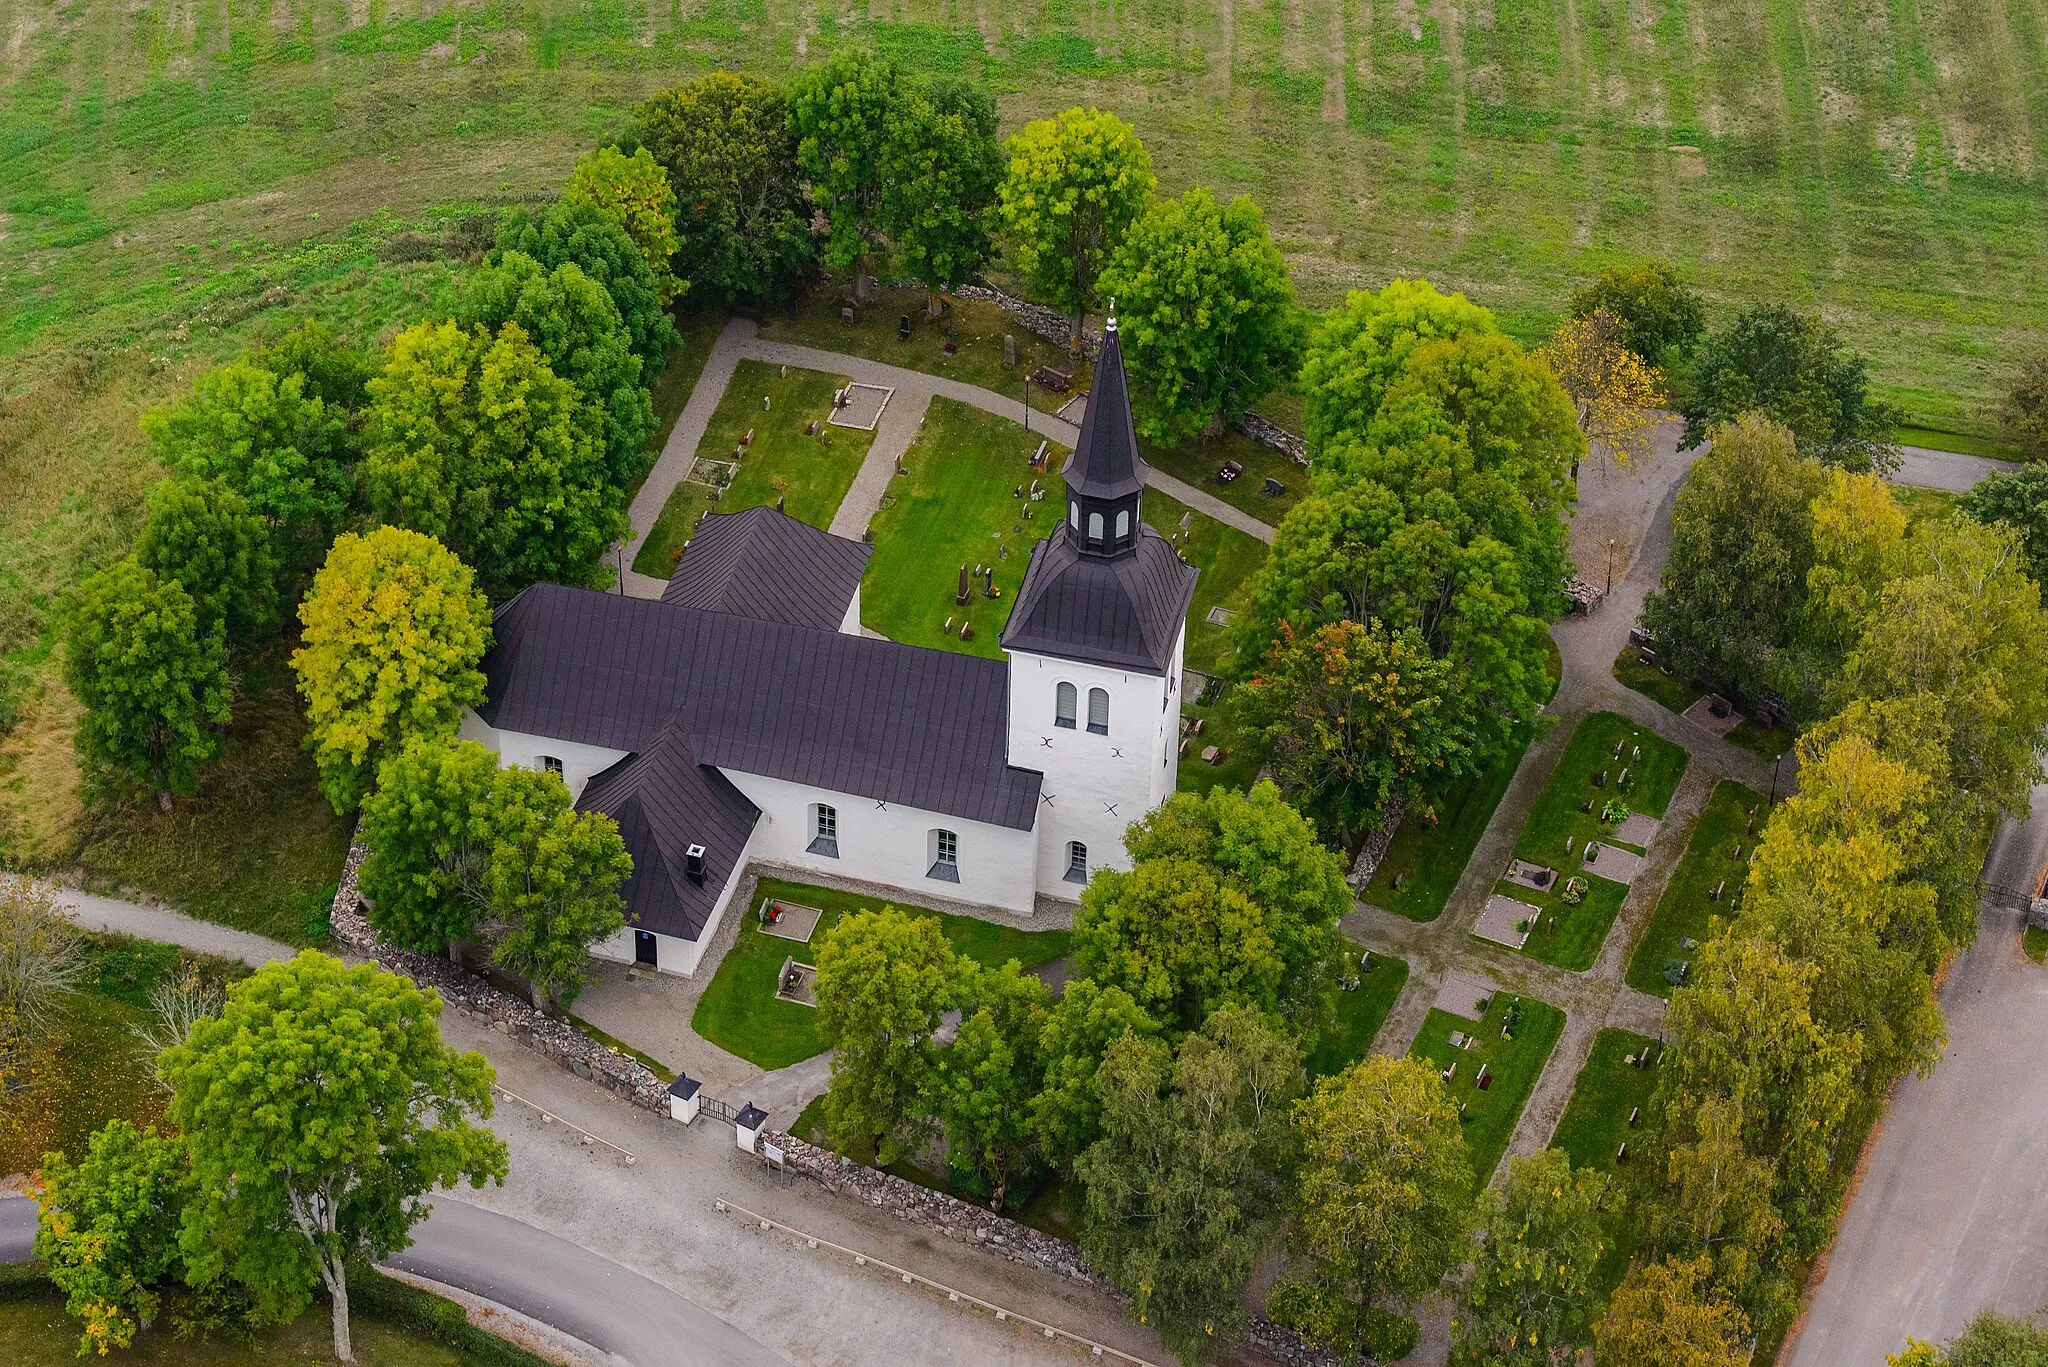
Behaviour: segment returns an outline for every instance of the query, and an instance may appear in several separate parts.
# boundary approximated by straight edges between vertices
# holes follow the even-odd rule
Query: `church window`
[[[930,847],[931,861],[927,877],[959,883],[957,834],[949,830],[935,828],[931,833]]]
[[[828,804],[819,803],[812,806],[812,818],[813,838],[808,848],[808,853],[835,858],[839,857],[837,842],[836,808]]]
[[[1077,724],[1078,691],[1073,683],[1059,682],[1056,688],[1056,726],[1069,729],[1075,728]]]
[[[1068,866],[1064,876],[1066,881],[1084,885],[1088,877],[1087,846],[1080,841],[1070,841],[1067,846],[1068,856]]]
[[[564,762],[556,756],[543,755],[538,757],[539,767],[544,772],[553,774],[559,777],[563,775],[564,769]]]
[[[1116,543],[1119,548],[1126,545],[1130,538],[1130,514],[1129,509],[1119,510],[1116,516]]]
[[[1070,501],[1070,525],[1077,533],[1080,529],[1080,513],[1078,501]]]
[[[1109,727],[1109,695],[1104,688],[1091,688],[1088,697],[1088,731],[1093,734],[1107,735]]]
[[[1092,544],[1100,544],[1104,538],[1104,520],[1102,514],[1098,512],[1091,512],[1088,516],[1087,540]]]

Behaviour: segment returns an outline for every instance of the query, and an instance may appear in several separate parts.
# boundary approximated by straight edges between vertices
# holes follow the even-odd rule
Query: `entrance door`
[[[635,963],[655,967],[657,960],[656,939],[654,934],[644,931],[635,931]]]

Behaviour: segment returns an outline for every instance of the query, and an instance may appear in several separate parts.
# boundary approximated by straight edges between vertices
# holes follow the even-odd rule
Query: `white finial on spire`
[[[1117,325],[1115,313],[1115,297],[1112,296],[1105,326],[1107,332],[1113,333],[1117,331]]]

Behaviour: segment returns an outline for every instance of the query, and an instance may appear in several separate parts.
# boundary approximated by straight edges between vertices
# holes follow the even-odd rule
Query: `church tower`
[[[1075,899],[1093,866],[1129,867],[1122,841],[1124,829],[1175,790],[1184,623],[1198,575],[1163,537],[1142,522],[1142,496],[1149,469],[1139,455],[1115,320],[1111,315],[1097,356],[1078,444],[1062,471],[1068,509],[1061,527],[1036,546],[1000,643],[1009,654],[1009,764],[1044,773],[1039,814],[1038,891]]]

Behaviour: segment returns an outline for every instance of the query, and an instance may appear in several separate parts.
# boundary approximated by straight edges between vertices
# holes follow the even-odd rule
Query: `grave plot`
[[[1367,953],[1358,944],[1349,942],[1347,966],[1340,978],[1333,1023],[1319,1036],[1316,1047],[1304,1062],[1311,1079],[1334,1074],[1365,1057],[1409,976],[1409,965],[1403,960],[1387,954]]]
[[[1457,975],[1452,1009],[1444,1009],[1445,994],[1439,993],[1439,1007],[1430,1011],[1409,1055],[1429,1062],[1444,1078],[1455,1104],[1459,1105],[1475,1188],[1488,1180],[1511,1137],[1520,1114],[1565,1023],[1565,1012],[1546,1003],[1497,991],[1484,998],[1484,1006],[1464,1005],[1475,984],[1467,975]]]
[[[1517,948],[1540,960],[1578,971],[1591,966],[1661,825],[1661,819],[1689,759],[1685,750],[1611,712],[1586,716],[1536,804],[1497,886],[1497,894],[1528,906],[1518,917],[1510,908],[1504,915],[1527,920],[1526,935]],[[1512,939],[1491,933],[1485,937],[1512,944]],[[1498,915],[1482,923],[1497,930]]]
[[[1765,826],[1765,796],[1732,781],[1719,784],[1695,825],[1685,853],[1629,961],[1625,980],[1639,991],[1667,997],[1684,980],[1699,944],[1711,936],[1713,918],[1732,919],[1736,912],[1748,872],[1748,859]]]
[[[1575,1167],[1614,1171],[1627,1165],[1656,1127],[1649,1112],[1663,1046],[1651,1038],[1620,1029],[1607,1028],[1597,1032],[1591,1052],[1574,1085],[1572,1096],[1549,1145],[1564,1150]]]

